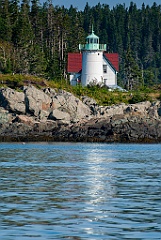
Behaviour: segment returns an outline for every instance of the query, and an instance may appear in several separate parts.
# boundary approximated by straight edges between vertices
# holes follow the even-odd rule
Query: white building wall
[[[82,71],[81,80],[82,86],[86,86],[91,83],[102,83],[103,81],[103,67],[102,63],[103,57],[103,52],[101,51],[83,51],[82,62]]]
[[[102,83],[108,86],[115,85],[117,85],[117,73],[103,56],[103,52],[101,51],[85,51],[83,52],[82,63],[82,74],[78,73],[70,73],[70,83],[72,86],[76,86],[81,78],[81,82],[82,86],[86,86],[90,83]],[[103,65],[106,65],[107,67],[107,73],[103,73]]]
[[[103,60],[103,65],[107,65],[107,73],[103,73],[104,84],[108,86],[109,85],[117,85],[117,75],[115,71],[104,57]]]
[[[72,86],[76,86],[79,82],[80,77],[80,73],[71,73],[70,76],[70,83]]]

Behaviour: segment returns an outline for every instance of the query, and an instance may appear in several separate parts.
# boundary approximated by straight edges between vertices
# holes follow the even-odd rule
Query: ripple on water
[[[54,144],[35,143],[25,144],[0,144],[1,153],[0,158],[0,213],[1,227],[0,225],[1,237],[3,240],[56,239],[110,239],[114,240],[127,239],[144,239],[148,240],[157,239],[161,239],[161,151],[160,144],[149,145],[125,144],[54,143]]]

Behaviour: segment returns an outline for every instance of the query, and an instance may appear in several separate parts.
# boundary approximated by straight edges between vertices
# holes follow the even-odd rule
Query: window
[[[107,73],[107,65],[103,65],[103,73]]]
[[[98,39],[94,39],[94,43],[98,44],[96,43],[98,43]]]

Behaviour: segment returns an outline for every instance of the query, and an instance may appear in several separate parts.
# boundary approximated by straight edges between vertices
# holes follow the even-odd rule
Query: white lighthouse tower
[[[99,37],[94,34],[93,28],[92,27],[92,32],[86,39],[86,44],[82,45],[83,44],[79,44],[79,50],[82,51],[82,67],[81,80],[82,86],[87,86],[87,85],[92,83],[95,84],[102,84],[104,80],[103,79],[103,63],[102,65],[103,59],[103,52],[106,51],[106,44],[99,44]]]

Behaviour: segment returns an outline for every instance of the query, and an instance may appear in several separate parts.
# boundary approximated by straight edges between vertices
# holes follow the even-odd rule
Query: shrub
[[[132,104],[133,104],[146,101],[151,101],[151,99],[147,93],[137,92],[135,94],[134,92],[131,99],[129,99],[129,103]]]
[[[160,102],[161,100],[161,94],[160,92],[158,99]]]

